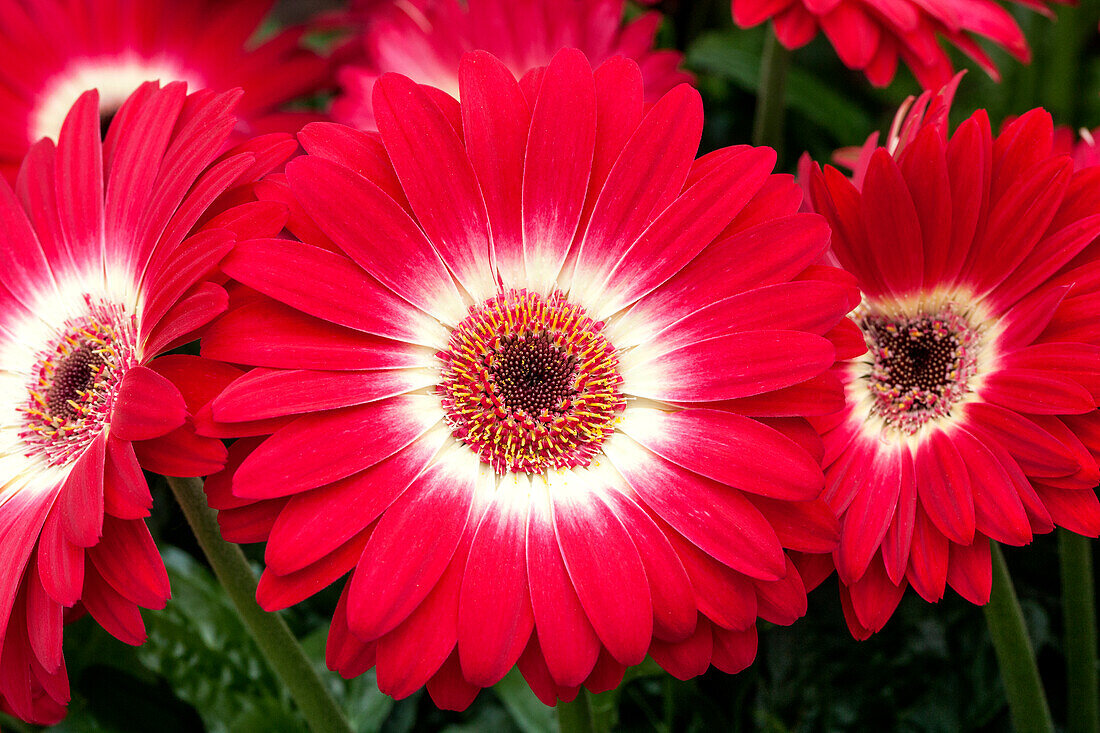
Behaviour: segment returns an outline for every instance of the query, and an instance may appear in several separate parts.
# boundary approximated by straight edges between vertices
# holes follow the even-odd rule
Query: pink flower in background
[[[0,166],[11,180],[30,144],[44,137],[56,138],[69,108],[86,89],[98,88],[104,133],[111,116],[138,86],[147,81],[186,81],[192,90],[208,88],[223,92],[239,87],[245,90],[238,107],[238,134],[251,135],[277,131],[295,131],[318,116],[286,111],[288,103],[328,86],[332,76],[328,61],[301,47],[302,28],[290,28],[260,42],[251,41],[274,0],[141,0],[0,0],[0,121]]]
[[[925,89],[936,89],[947,83],[954,71],[950,58],[940,44],[939,38],[964,52],[996,80],[1000,78],[992,59],[979,44],[978,38],[989,40],[1023,63],[1029,63],[1031,56],[1025,37],[1014,19],[1002,5],[992,0],[946,0],[930,3],[907,0],[732,0],[733,19],[741,27],[751,27],[771,19],[779,42],[789,49],[798,48],[810,42],[820,30],[824,33],[845,65],[863,72],[875,86],[886,86],[894,77],[899,59],[907,66]],[[1049,15],[1046,0],[1019,0],[1020,4]]]
[[[329,634],[328,665],[349,677],[375,666],[381,691],[403,698],[425,685],[439,707],[462,709],[515,665],[544,703],[613,688],[647,654],[678,678],[745,668],[756,654],[756,618],[789,624],[806,611],[802,580],[785,550],[825,553],[835,547],[836,520],[821,500],[820,442],[802,415],[831,413],[843,404],[830,365],[865,348],[844,316],[859,299],[849,275],[815,263],[827,249],[828,231],[819,215],[796,213],[802,196],[790,176],[771,175],[775,152],[741,145],[695,158],[703,126],[700,96],[684,84],[646,108],[638,65],[618,57],[592,71],[581,52],[556,54],[535,88],[486,52],[469,53],[460,65],[461,107],[395,73],[382,76],[373,93],[380,136],[325,122],[307,126],[299,136],[308,153],[266,182],[265,195],[293,200],[290,227],[303,242],[267,239],[241,243],[222,266],[241,286],[231,309],[202,341],[203,356],[252,367],[204,409],[205,430],[244,437],[232,446],[227,470],[206,483],[227,539],[268,542],[258,599],[269,611],[293,605],[351,572]]]
[[[458,65],[464,53],[480,49],[495,54],[517,78],[536,68],[546,66],[557,51],[564,47],[579,47],[595,65],[617,54],[635,60],[641,68],[646,102],[654,102],[677,84],[692,81],[691,75],[679,69],[683,57],[679,52],[652,48],[662,15],[651,11],[623,24],[624,0],[469,0],[398,0],[394,2],[361,2],[356,18],[362,23],[362,60],[341,69],[338,76],[344,91],[333,104],[332,115],[337,121],[368,130],[376,129],[371,99],[373,86],[381,73],[396,72],[457,97],[459,90]]]
[[[856,165],[856,184],[831,167],[812,169],[809,184],[814,209],[827,217],[833,229],[833,255],[858,281],[865,298],[853,316],[870,350],[835,369],[847,389],[847,408],[827,418],[813,418],[825,441],[826,499],[842,519],[841,543],[834,554],[848,626],[861,639],[882,628],[909,584],[928,601],[938,601],[948,584],[969,601],[982,605],[990,598],[990,540],[1020,546],[1057,525],[1088,536],[1100,535],[1100,505],[1093,490],[1099,479],[1100,432],[1095,407],[1100,391],[1100,326],[1089,315],[1100,301],[1100,270],[1094,238],[1100,233],[1100,167],[1075,171],[1071,159],[1055,150],[1051,117],[1037,109],[1010,123],[995,140],[984,112],[976,113],[948,136],[946,116],[953,87],[934,97],[927,93],[897,122],[885,148],[865,148]]]

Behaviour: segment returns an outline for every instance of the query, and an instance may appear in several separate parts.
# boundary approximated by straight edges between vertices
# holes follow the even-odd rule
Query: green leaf
[[[301,720],[282,705],[271,699],[259,701],[242,712],[231,724],[231,730],[235,733],[267,733],[271,731],[294,731],[305,730]]]
[[[162,677],[146,667],[140,660],[136,649],[113,638],[88,616],[78,620],[66,629],[65,654],[72,695],[67,718],[49,730],[53,733],[120,733],[138,731],[153,731],[157,733],[190,733],[201,727],[201,718],[191,705],[180,699]]]
[[[451,724],[440,729],[440,733],[482,733],[487,730],[496,733],[503,733],[512,729],[508,715],[498,707],[482,706],[477,711],[475,715],[470,718],[468,722]]]
[[[378,691],[374,669],[350,680],[345,680],[338,675],[330,672],[325,663],[325,649],[328,633],[327,623],[301,640],[303,650],[310,659],[334,698],[341,703],[352,729],[361,733],[375,733],[382,729],[395,705],[394,699]]]
[[[269,721],[266,730],[304,731],[305,727],[288,696],[270,671],[227,596],[208,570],[183,551],[168,546],[161,552],[170,577],[173,595],[165,610],[147,615],[148,641],[137,650],[138,657],[147,668],[163,676],[181,700],[187,701],[199,712],[208,731],[218,733],[265,729],[263,721]]]

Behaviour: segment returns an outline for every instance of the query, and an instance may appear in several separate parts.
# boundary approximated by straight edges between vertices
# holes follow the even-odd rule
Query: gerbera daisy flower
[[[814,209],[824,214],[833,228],[833,255],[858,281],[865,298],[853,316],[868,346],[867,354],[835,367],[848,393],[844,411],[814,420],[825,441],[826,499],[842,519],[841,541],[834,555],[846,617],[854,635],[863,638],[883,627],[910,583],[925,600],[938,601],[948,584],[970,602],[985,604],[991,591],[990,540],[1019,546],[1057,525],[1091,537],[1100,533],[1100,507],[1093,489],[1100,479],[1096,399],[1100,391],[1100,327],[1086,314],[1100,299],[1096,245],[1088,246],[1100,232],[1098,168],[1075,171],[1070,157],[1054,153],[1050,114],[1036,109],[1012,122],[994,139],[984,110],[973,115],[948,136],[943,98],[927,107],[927,95],[903,121],[901,134],[870,154],[858,186],[832,167],[812,169],[809,184]]]
[[[865,0],[839,0],[835,2],[817,3],[804,0],[731,0],[733,19],[742,28],[752,27],[771,19],[777,39],[787,49],[796,49],[809,43],[822,30],[846,66],[863,72],[872,84],[885,87],[893,79],[900,58],[910,69],[923,88],[936,89],[947,83],[954,72],[950,58],[938,41],[939,37],[964,52],[997,81],[1000,77],[992,58],[978,44],[978,37],[988,39],[1023,63],[1030,62],[1031,53],[1023,33],[1010,13],[1000,4],[991,0],[949,0],[937,3],[924,3],[913,0],[888,0],[884,3]],[[1016,0],[1021,4],[1049,15],[1048,4],[1065,0]]]
[[[0,575],[0,707],[25,720],[46,724],[62,718],[69,693],[61,645],[64,618],[87,612],[110,633],[130,645],[141,643],[145,634],[139,607],[162,608],[169,595],[167,575],[144,522],[152,502],[142,468],[179,477],[218,472],[226,457],[221,442],[196,435],[188,414],[202,397],[202,384],[173,383],[174,375],[219,370],[195,356],[153,357],[186,341],[227,306],[226,291],[202,279],[231,247],[235,235],[271,232],[270,213],[247,207],[210,220],[200,231],[187,236],[211,202],[236,180],[268,170],[257,163],[290,141],[286,135],[248,145],[254,152],[232,152],[206,171],[237,121],[231,112],[239,93],[186,95],[185,84],[144,84],[121,106],[105,142],[100,139],[100,110],[95,90],[82,95],[64,122],[56,146],[47,138],[31,147],[14,189],[0,179],[0,218],[3,230],[0,293],[0,541],[4,561]]]
[[[396,72],[459,97],[459,63],[465,52],[481,49],[495,54],[517,78],[533,69],[546,66],[557,51],[564,47],[578,47],[596,65],[617,54],[635,60],[642,69],[645,101],[654,102],[679,83],[692,81],[692,75],[679,69],[683,56],[675,50],[656,50],[652,47],[663,16],[657,12],[648,12],[623,24],[624,0],[531,0],[519,3],[508,0],[404,0],[382,3],[361,1],[354,15],[362,25],[362,59],[337,72],[343,92],[334,102],[331,116],[340,122],[368,130],[377,129],[372,106],[372,90],[381,73]]]
[[[542,700],[573,699],[581,685],[608,690],[648,654],[677,677],[743,669],[755,655],[757,617],[788,624],[805,611],[804,585],[783,548],[828,553],[835,544],[835,519],[822,501],[817,438],[801,415],[832,412],[842,404],[838,383],[826,373],[838,353],[851,356],[851,324],[843,317],[859,299],[847,275],[815,263],[827,249],[828,231],[820,216],[797,213],[801,195],[790,176],[772,175],[774,150],[739,146],[694,159],[703,126],[700,95],[684,84],[645,111],[638,65],[617,57],[592,70],[581,52],[564,49],[539,76],[518,83],[504,63],[481,51],[460,63],[461,114],[451,118],[416,81],[384,74],[373,92],[380,137],[328,122],[306,126],[299,136],[308,154],[291,162],[270,190],[299,202],[290,224],[304,243],[276,239],[240,243],[222,266],[242,286],[230,311],[211,326],[201,345],[204,356],[252,367],[209,405],[218,434],[251,436],[232,445],[226,471],[206,483],[229,538],[268,541],[258,600],[266,609],[286,608],[351,572],[329,634],[329,665],[349,677],[376,665],[379,688],[400,698],[425,685],[438,705],[459,710],[516,664]]]
[[[0,0],[0,56],[7,61],[0,70],[0,165],[11,181],[29,145],[45,136],[56,140],[63,120],[76,99],[87,89],[98,88],[103,131],[124,100],[144,81],[186,81],[192,89],[245,90],[237,110],[240,137],[278,131],[295,131],[318,116],[286,111],[287,104],[328,84],[331,74],[327,61],[301,47],[302,28],[291,28],[258,43],[251,42],[274,0],[141,0]]]

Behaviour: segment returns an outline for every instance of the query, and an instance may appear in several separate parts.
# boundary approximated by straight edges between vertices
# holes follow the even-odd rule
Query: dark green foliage
[[[740,675],[730,676],[714,671],[684,683],[667,677],[651,661],[630,671],[620,689],[597,697],[595,703],[617,711],[619,731],[763,731],[785,733],[879,730],[931,733],[1007,730],[1008,716],[997,668],[980,610],[952,594],[934,606],[909,593],[886,628],[865,643],[850,638],[839,609],[834,577],[811,595],[808,616],[789,628],[761,623],[758,662]],[[201,731],[304,731],[292,704],[264,666],[223,592],[203,565],[187,554],[169,546],[163,553],[172,581],[173,597],[165,611],[145,613],[150,639],[136,650],[119,643],[86,618],[67,630],[66,657],[75,690],[69,719],[50,730],[67,733],[142,731],[165,733]],[[553,711],[542,706],[514,671],[492,693],[486,692],[464,713],[439,712],[423,692],[398,702],[378,693],[371,673],[349,682],[329,672],[324,677],[357,731],[408,733],[439,730],[457,733],[487,730],[526,733],[555,730]],[[1064,704],[1057,575],[1049,572],[1057,561],[1054,539],[1046,535],[1027,548],[1007,550],[1056,720]],[[290,619],[311,659],[321,668],[328,620],[323,614],[335,600],[322,596],[297,607]]]

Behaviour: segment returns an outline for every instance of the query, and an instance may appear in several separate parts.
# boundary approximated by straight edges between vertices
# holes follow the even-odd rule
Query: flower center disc
[[[60,359],[53,371],[52,379],[45,394],[45,407],[47,412],[67,422],[78,418],[83,409],[80,403],[86,402],[89,392],[94,390],[109,367],[108,361],[92,342],[78,342],[78,345]]]
[[[454,436],[467,445],[498,472],[542,473],[550,469],[588,465],[610,432],[618,414],[625,407],[618,370],[618,353],[602,333],[604,323],[591,320],[582,308],[567,301],[559,291],[546,298],[525,290],[514,290],[498,295],[471,309],[466,319],[452,332],[448,350],[439,354],[444,366],[438,391]]]
[[[26,400],[20,408],[24,427],[21,437],[29,452],[42,456],[52,465],[63,465],[89,445],[110,420],[114,399],[125,372],[136,363],[132,323],[117,306],[91,303],[91,314],[66,324],[56,337],[39,352]]]
[[[968,384],[977,371],[977,354],[980,347],[980,335],[967,320],[948,307],[938,314],[899,317],[868,314],[859,321],[873,361],[868,377],[868,386],[873,400],[872,413],[882,418],[885,423],[911,435],[931,420],[948,415],[953,407],[970,389]]]

